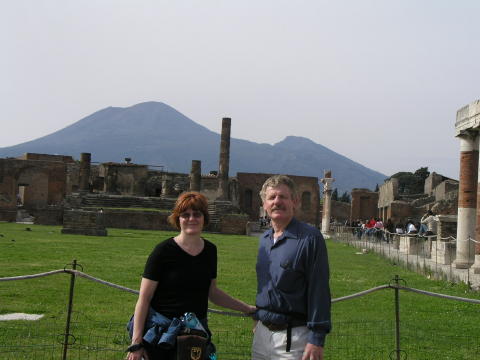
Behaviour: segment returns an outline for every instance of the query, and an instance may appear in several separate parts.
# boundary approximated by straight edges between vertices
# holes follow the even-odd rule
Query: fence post
[[[66,324],[64,337],[63,348],[63,353],[62,360],[66,360],[67,358],[67,352],[69,344],[68,340],[70,335],[71,337],[70,330],[71,316],[73,308],[73,299],[75,282],[76,274],[72,272],[70,283],[69,300],[68,304]],[[76,271],[77,263],[77,262],[74,258],[72,265],[72,269]]]
[[[396,341],[396,359],[399,360],[401,359],[401,354],[400,356],[401,351],[400,344],[400,317],[399,296],[399,280],[400,280],[398,275],[395,275],[394,282],[395,280],[395,286],[394,290],[395,294],[395,321],[396,325],[395,329]]]

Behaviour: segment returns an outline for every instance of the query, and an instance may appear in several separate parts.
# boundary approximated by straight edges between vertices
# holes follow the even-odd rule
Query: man
[[[258,281],[256,303],[258,309],[255,317],[258,321],[256,325],[252,349],[252,360],[272,360],[283,359],[306,360],[322,360],[325,337],[331,328],[330,313],[329,267],[325,243],[321,234],[317,229],[295,219],[294,214],[299,201],[295,184],[289,177],[282,175],[275,175],[266,180],[260,193],[264,208],[271,220],[272,227],[261,236],[256,268]]]

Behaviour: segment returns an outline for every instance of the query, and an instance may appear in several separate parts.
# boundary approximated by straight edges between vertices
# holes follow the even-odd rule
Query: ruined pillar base
[[[434,261],[439,264],[445,265],[449,265],[455,261],[456,251],[456,244],[454,243],[438,241],[432,241],[431,253],[431,257],[432,261]]]
[[[480,254],[476,254],[475,257],[475,261],[472,267],[472,269],[474,274],[480,274]]]
[[[416,255],[420,253],[421,251],[421,247],[423,247],[423,240],[421,240],[417,237],[416,236],[404,235],[400,235],[399,250],[399,252],[404,253],[410,255]]]

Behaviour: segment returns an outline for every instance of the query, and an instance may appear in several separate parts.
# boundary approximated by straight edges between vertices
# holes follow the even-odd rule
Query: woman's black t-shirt
[[[208,294],[211,281],[217,277],[217,250],[214,244],[204,239],[204,248],[198,255],[193,256],[184,251],[172,237],[155,246],[146,263],[143,277],[159,282],[150,305],[157,311],[168,318],[179,317],[186,312],[194,312],[199,319],[206,318],[208,306]]]

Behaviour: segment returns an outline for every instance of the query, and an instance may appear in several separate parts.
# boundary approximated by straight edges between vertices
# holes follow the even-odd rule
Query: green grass
[[[144,264],[149,253],[158,242],[174,234],[170,232],[109,229],[107,237],[96,237],[60,234],[61,227],[0,223],[0,268],[0,277],[24,275],[60,269],[75,259],[89,275],[134,289],[138,288]],[[18,312],[45,314],[45,318],[37,322],[0,322],[0,351],[2,359],[58,359],[62,348],[54,335],[63,333],[70,280],[70,275],[59,274],[44,278],[18,281],[0,282],[0,314]],[[433,298],[405,292],[400,292],[401,344],[410,359],[473,359],[480,351],[478,328],[480,306]],[[133,311],[136,296],[77,277],[75,285],[74,310],[72,332],[76,338],[76,343],[69,352],[72,359],[121,359],[126,340],[124,326]],[[388,359],[389,354],[395,347],[395,330],[394,291],[389,289],[352,300],[333,304],[333,333],[327,337],[326,359]],[[387,283],[397,274],[411,287],[453,295],[480,299],[479,294],[471,292],[467,286],[429,280],[379,257],[372,253],[357,255],[357,248],[328,241],[332,296],[336,298]],[[255,264],[258,241],[254,237],[211,234],[203,235],[218,246],[218,285],[232,295],[250,303],[254,302],[256,289]],[[221,359],[249,359],[252,320],[210,314],[209,319]]]

